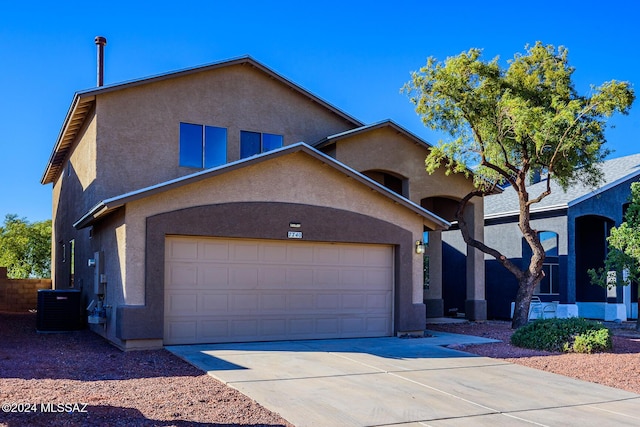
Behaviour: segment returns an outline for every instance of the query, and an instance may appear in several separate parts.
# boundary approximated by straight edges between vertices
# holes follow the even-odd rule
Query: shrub
[[[554,318],[537,320],[526,325],[515,331],[511,338],[511,343],[516,346],[526,348],[558,352],[572,352],[588,353],[609,350],[613,346],[608,329],[598,322],[579,318],[558,319]]]
[[[589,353],[606,351],[612,349],[612,340],[608,329],[606,328],[595,330],[591,330],[575,337],[572,349],[573,352],[580,353]]]

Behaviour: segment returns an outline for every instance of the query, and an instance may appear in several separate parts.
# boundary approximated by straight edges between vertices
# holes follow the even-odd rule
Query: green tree
[[[595,186],[603,179],[598,165],[610,152],[604,148],[606,119],[616,112],[627,113],[634,100],[634,93],[628,83],[611,81],[592,88],[589,96],[579,96],[572,82],[573,67],[569,66],[566,48],[537,43],[533,46],[525,46],[526,54],[516,54],[505,69],[501,67],[497,57],[490,61],[482,60],[480,49],[472,49],[440,62],[431,57],[402,89],[408,94],[424,124],[430,128],[448,133],[451,139],[432,148],[425,161],[427,173],[432,173],[439,168],[444,168],[446,172],[470,175],[470,169],[474,169],[474,189],[460,201],[456,217],[466,243],[494,257],[517,278],[519,284],[512,327],[517,328],[527,323],[529,307],[534,288],[544,276],[543,263],[545,254],[537,232],[530,225],[530,209],[551,193],[550,180],[555,180],[565,189],[577,180]],[[507,191],[515,191],[519,202],[519,228],[533,254],[527,267],[522,269],[497,250],[472,237],[464,218],[464,210],[473,198],[489,195],[505,182],[509,184]],[[546,188],[539,194],[530,194],[527,186],[532,173],[540,173],[549,177]]]
[[[31,223],[24,218],[20,218],[13,213],[5,216],[4,224],[0,228],[0,266],[6,266],[8,270],[8,277],[13,278],[49,278],[51,274],[51,220]]]
[[[636,283],[638,287],[640,304],[640,182],[636,182],[631,185],[630,203],[626,211],[623,223],[618,227],[613,227],[608,238],[608,250],[605,262],[605,267],[597,270],[591,268],[588,272],[593,283],[607,288],[607,272],[616,271],[616,284],[629,285]],[[640,315],[635,328],[640,331]]]

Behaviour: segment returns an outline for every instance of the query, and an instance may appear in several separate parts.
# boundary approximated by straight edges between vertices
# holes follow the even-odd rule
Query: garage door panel
[[[254,313],[258,310],[259,304],[259,296],[255,293],[242,293],[240,294],[235,294],[230,296],[230,301],[229,310],[232,312],[249,312],[249,314]]]
[[[372,248],[364,253],[364,264],[368,266],[377,267],[391,267],[393,264],[393,259],[389,255],[388,251],[383,248],[372,247]]]
[[[352,334],[359,335],[365,332],[365,319],[358,317],[351,317],[342,319],[341,329],[347,334]]]
[[[316,270],[316,283],[321,289],[325,289],[336,284],[340,283],[340,270],[333,268],[324,268]]]
[[[313,269],[298,268],[284,267],[282,268],[286,268],[286,282],[287,288],[300,289],[315,289],[314,277],[314,273]]]
[[[340,250],[339,246],[335,245],[325,245],[327,246],[317,247],[315,250],[314,263],[317,265],[323,265],[334,266],[340,264]]]
[[[230,267],[230,280],[229,287],[233,289],[257,289],[258,285],[259,269],[255,267]]]
[[[391,299],[389,293],[371,293],[366,295],[366,299],[367,297],[366,305],[369,310],[376,310],[380,312],[385,312],[389,310],[391,305]]]
[[[308,310],[312,310],[316,308],[315,301],[315,294],[294,294],[289,296],[289,309],[295,311],[300,311],[304,312]]]
[[[312,265],[314,262],[314,250],[313,246],[304,244],[296,247],[289,246],[288,251],[288,262],[296,264],[303,264]]]
[[[392,333],[393,269],[393,251],[392,246],[359,245],[290,241],[271,241],[183,237],[167,237],[165,268],[165,344],[180,344],[214,342],[242,342],[264,340],[364,337],[369,336],[387,336]]]
[[[351,289],[349,288],[358,289],[363,289],[365,286],[365,272],[361,270],[357,269],[352,269],[348,270],[343,270],[341,273],[341,277],[340,288],[345,289]]]
[[[363,248],[355,247],[349,247],[347,248],[341,248],[341,257],[340,255],[341,264],[347,266],[360,266],[364,265],[365,256]]]
[[[288,254],[287,247],[283,244],[267,244],[262,247],[261,259],[266,263],[287,264],[287,260]]]
[[[204,264],[199,267],[198,284],[198,288],[211,289],[222,289],[227,290],[229,287],[229,271],[227,266],[219,266]]]
[[[197,328],[197,320],[186,321],[172,321],[168,323],[168,333],[175,341],[190,342],[199,338],[196,332]]]
[[[261,311],[266,313],[273,312],[281,312],[288,308],[287,299],[287,294],[260,294],[260,303]]]
[[[176,260],[196,260],[198,257],[198,243],[195,241],[183,240],[170,242],[172,243],[167,246],[167,250],[171,259]]]
[[[199,299],[200,302],[200,306],[198,310],[198,313],[214,315],[228,312],[229,310],[228,295],[225,293],[202,293]]]
[[[259,248],[257,243],[238,243],[231,246],[232,260],[235,262],[255,262],[259,261]]]
[[[198,322],[199,340],[212,342],[228,340],[230,335],[229,330],[229,322],[226,320],[217,320],[203,319]]]
[[[390,327],[389,318],[384,316],[379,317],[369,317],[366,324],[368,333],[370,331],[374,332],[378,330],[385,329]]]
[[[190,293],[179,293],[170,293],[167,299],[168,303],[165,308],[168,312],[169,315],[191,314],[197,311],[197,306],[198,296],[196,292]]]
[[[267,337],[277,337],[285,335],[287,331],[287,323],[286,319],[281,318],[277,319],[265,319],[260,322],[260,335]]]
[[[331,311],[335,311],[337,312],[340,307],[340,301],[341,299],[340,294],[334,293],[332,294],[322,294],[318,295],[317,300],[317,309],[322,310]]]
[[[389,284],[392,280],[392,272],[387,269],[380,269],[377,268],[373,269],[366,270],[365,275],[366,275],[365,279],[369,289],[387,289]]]
[[[241,339],[246,338],[253,340],[258,336],[259,324],[256,319],[233,319],[230,323],[230,332],[232,336],[236,336]]]
[[[228,261],[230,257],[229,254],[229,247],[228,243],[224,242],[217,242],[213,241],[211,242],[202,242],[199,247],[201,249],[199,259],[210,261]]]
[[[344,294],[342,297],[342,308],[347,310],[354,309],[360,311],[366,308],[366,295],[356,294]]]
[[[169,279],[173,285],[172,288],[185,288],[190,289],[198,286],[198,269],[197,264],[185,263],[173,263],[169,268],[167,272]]]

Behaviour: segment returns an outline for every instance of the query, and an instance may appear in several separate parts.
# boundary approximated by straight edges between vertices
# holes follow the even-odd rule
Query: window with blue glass
[[[244,158],[279,148],[283,146],[283,136],[275,134],[263,133],[247,131],[241,131],[240,140],[240,157]]]
[[[180,123],[180,166],[198,168],[209,168],[221,165],[227,163],[227,129],[225,128],[195,124],[187,123]]]
[[[540,241],[545,251],[545,259],[543,265],[543,270],[545,275],[541,281],[534,290],[534,294],[539,295],[559,295],[559,289],[560,276],[559,267],[559,236],[557,233],[550,231],[540,231],[538,234]]]

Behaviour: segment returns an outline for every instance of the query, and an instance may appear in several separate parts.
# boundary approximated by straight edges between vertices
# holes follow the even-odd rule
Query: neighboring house
[[[426,316],[443,315],[441,232],[449,227],[451,200],[460,200],[473,185],[464,176],[427,175],[423,168],[429,145],[389,120],[368,126],[298,86],[248,56],[191,69],[75,93],[41,182],[53,184],[53,277],[55,289],[81,288],[90,308],[90,327],[123,349],[146,348],[169,344],[322,338],[386,336],[424,330]],[[466,308],[468,318],[486,319],[483,254],[472,249],[467,265]],[[427,232],[431,285],[423,292],[423,256],[417,248]],[[469,212],[477,237],[482,239],[482,204],[479,200]]]
[[[545,277],[534,293],[543,302],[557,302],[550,308],[549,315],[553,315],[552,310],[559,317],[578,316],[590,318],[611,320],[633,318],[637,317],[637,286],[619,286],[614,296],[601,287],[590,283],[587,269],[603,267],[607,249],[606,239],[612,227],[622,224],[625,209],[629,201],[631,183],[640,179],[640,154],[606,160],[601,166],[604,178],[602,185],[595,189],[580,184],[569,187],[565,193],[555,182],[551,183],[552,193],[532,208],[531,215],[531,225],[538,232],[547,254],[544,264]],[[508,187],[502,194],[488,196],[485,205],[485,242],[524,266],[528,264],[532,252],[524,241],[517,225],[518,204],[515,192]],[[488,316],[492,318],[507,318],[511,316],[510,307],[516,296],[517,282],[512,274],[491,257],[486,258]],[[533,197],[541,192],[546,186],[546,179],[529,186],[529,194]]]

